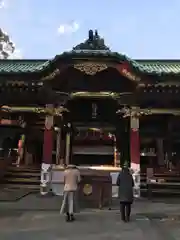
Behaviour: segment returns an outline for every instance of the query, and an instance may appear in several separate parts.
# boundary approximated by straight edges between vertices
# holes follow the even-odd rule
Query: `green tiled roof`
[[[135,60],[131,59],[125,55],[117,53],[118,52],[112,52],[109,50],[74,50],[70,52],[64,52],[61,56],[60,54],[59,58],[64,57],[71,55],[73,57],[100,57],[113,58],[120,62],[124,62],[124,61],[128,62],[133,69],[138,72],[146,74],[165,75],[179,75],[180,73],[180,60]]]
[[[157,72],[172,73],[170,72],[176,73],[180,73],[180,60],[136,60],[135,62],[141,67],[146,70],[148,69],[150,71]]]
[[[136,60],[137,63],[145,67],[146,68],[150,69],[155,72],[160,72],[169,73],[173,72],[174,73],[180,73],[180,60]]]
[[[47,60],[0,60],[0,74],[7,73],[30,73],[40,71],[46,67],[49,63],[49,61]]]
[[[53,61],[60,58],[66,57],[66,56],[71,54],[73,58],[74,55],[81,57],[80,56],[85,57],[90,55],[93,57],[101,56],[102,55],[107,57],[110,56],[118,57],[119,61],[128,61],[133,68],[137,71],[144,73],[161,75],[162,74],[171,74],[180,75],[180,60],[132,60],[123,55],[120,55],[116,53],[109,52],[105,54],[105,52],[98,51],[96,52],[92,51],[91,54],[87,51],[71,51],[73,52],[63,53],[64,54],[58,56],[53,60],[0,60],[0,74],[7,73],[29,73],[38,72],[44,70]]]
[[[165,75],[179,75],[180,73],[180,60],[130,60],[130,62],[135,69],[143,73],[148,74]]]
[[[180,60],[134,60],[127,57],[126,55],[120,54],[116,52],[112,52],[104,43],[104,39],[99,36],[96,29],[94,33],[92,30],[89,30],[89,35],[88,39],[74,47],[72,51],[62,53],[61,55],[57,55],[54,59],[50,60],[0,60],[0,74],[11,73],[29,73],[40,72],[44,70],[50,66],[53,62],[65,59],[71,59],[104,58],[110,61],[123,62],[128,62],[131,67],[135,72],[144,74],[159,75],[159,76],[166,75],[180,75]]]

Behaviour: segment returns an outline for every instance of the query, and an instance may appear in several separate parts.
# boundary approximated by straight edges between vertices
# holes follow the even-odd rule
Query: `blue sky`
[[[0,0],[1,4],[0,11],[0,26],[9,34],[16,45],[19,54],[26,58],[35,59],[52,58],[56,55],[66,50],[70,50],[73,46],[83,41],[87,36],[89,29],[98,29],[100,35],[105,38],[105,42],[113,51],[117,51],[124,54],[124,53],[133,58],[143,58],[174,59],[172,58],[180,59],[180,0],[147,0],[149,1],[141,0],[90,0],[91,1],[73,0]]]

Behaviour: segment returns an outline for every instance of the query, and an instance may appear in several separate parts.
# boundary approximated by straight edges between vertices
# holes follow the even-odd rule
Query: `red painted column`
[[[139,127],[139,118],[135,112],[132,112],[131,118],[130,121],[130,153],[131,163],[131,167],[133,174],[135,186],[134,187],[134,196],[136,197],[140,197],[140,146]]]
[[[53,116],[46,116],[45,124],[44,135],[43,153],[43,160],[42,162],[46,164],[52,164],[52,159],[53,143]]]
[[[41,190],[41,195],[45,195],[49,193],[51,181],[51,177],[52,161],[53,142],[53,119],[54,121],[53,116],[47,115],[45,119],[44,139],[43,148],[43,156],[41,168],[41,185],[40,192]],[[53,106],[51,105],[47,105],[47,108],[53,108]]]

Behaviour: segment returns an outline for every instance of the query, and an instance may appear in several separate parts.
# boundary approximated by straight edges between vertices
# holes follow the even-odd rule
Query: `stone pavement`
[[[77,221],[73,223],[67,223],[64,221],[64,217],[59,214],[59,211],[61,203],[61,198],[55,197],[42,198],[35,194],[32,194],[15,202],[0,202],[0,239],[5,240],[15,239],[48,240],[83,239],[101,239],[105,239],[142,240],[173,240],[180,239],[180,206],[178,198],[177,200],[170,199],[168,200],[150,201],[143,199],[134,202],[132,213],[132,221],[129,223],[122,223],[120,220],[118,201],[113,201],[112,210],[105,209],[101,210],[95,209],[87,209],[83,208],[77,216]]]
[[[62,199],[62,197],[54,196],[56,197],[41,197],[37,194],[31,194],[17,201],[11,202],[0,202],[0,211],[4,210],[29,211],[59,211],[61,205]],[[134,208],[133,210],[135,214],[159,214],[157,215],[179,213],[180,215],[180,204],[179,199],[174,199],[162,200],[149,201],[145,199],[137,200],[134,204]],[[112,206],[111,206],[113,210],[119,210],[119,202],[118,200],[114,200]],[[84,208],[81,210],[85,211],[88,210]]]
[[[130,240],[173,240],[180,239],[179,220],[165,219],[160,219],[156,218],[139,216],[133,213],[131,223],[124,223],[120,221],[120,214],[116,211],[112,211],[83,212],[77,215],[77,220],[73,223],[66,223],[63,216],[59,215],[57,211],[51,212],[46,212],[42,211],[38,212],[28,211],[30,212],[23,212],[13,211],[9,212],[5,211],[0,213],[0,239],[5,240],[33,240],[67,240],[69,239],[80,240],[84,239],[89,240],[104,240],[108,239],[113,240],[117,239]]]

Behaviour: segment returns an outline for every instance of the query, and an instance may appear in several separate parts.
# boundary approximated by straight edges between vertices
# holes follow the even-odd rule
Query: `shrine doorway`
[[[106,98],[100,97],[101,98],[93,97],[90,98],[86,97],[79,97],[68,102],[67,107],[70,111],[63,121],[67,122],[71,122],[72,130],[69,151],[70,151],[68,163],[84,166],[107,166],[120,167],[120,165],[124,164],[125,160],[130,160],[129,153],[129,120],[122,117],[117,114],[117,112],[120,106],[116,100],[110,98]]]

